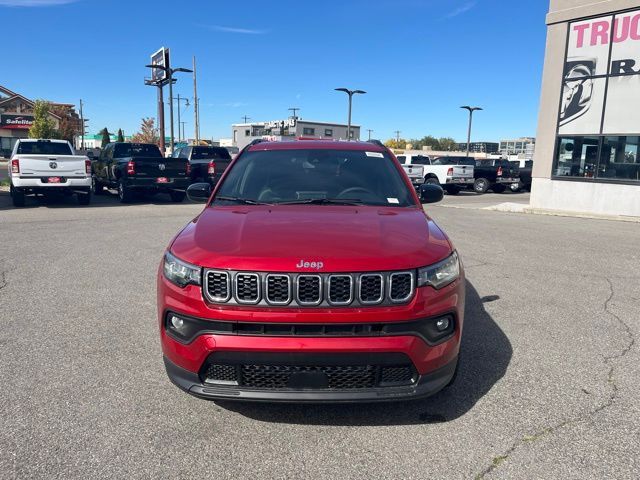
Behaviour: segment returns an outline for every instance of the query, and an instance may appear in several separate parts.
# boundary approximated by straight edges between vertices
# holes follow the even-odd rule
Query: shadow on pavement
[[[453,420],[465,414],[503,377],[511,360],[513,351],[508,338],[485,310],[483,304],[498,299],[495,295],[481,298],[471,283],[467,281],[467,294],[464,331],[461,350],[462,354],[458,378],[453,386],[427,399],[403,402],[335,405],[279,404],[254,403],[216,402],[221,407],[259,421],[281,423],[313,425],[363,426],[408,425],[415,424],[440,423]]]

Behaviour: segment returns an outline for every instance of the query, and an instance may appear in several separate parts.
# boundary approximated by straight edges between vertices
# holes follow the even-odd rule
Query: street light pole
[[[371,135],[374,130],[370,129],[368,129],[368,139],[370,142],[371,138]]]
[[[362,90],[350,90],[346,88],[337,88],[334,90],[343,92],[348,95],[348,117],[347,136],[347,140],[351,140],[352,135],[351,134],[351,130],[352,108],[352,99],[354,94],[366,94],[366,92]]]
[[[467,149],[466,154],[467,158],[469,157],[470,153],[471,133],[472,129],[473,113],[475,111],[480,111],[484,109],[480,107],[463,106],[459,108],[461,108],[469,111],[468,135],[467,138]]]

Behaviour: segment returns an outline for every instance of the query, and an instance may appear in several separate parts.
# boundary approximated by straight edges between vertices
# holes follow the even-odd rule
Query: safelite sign
[[[34,121],[34,117],[31,115],[9,114],[2,114],[0,117],[0,129],[17,129],[26,130],[30,129]]]

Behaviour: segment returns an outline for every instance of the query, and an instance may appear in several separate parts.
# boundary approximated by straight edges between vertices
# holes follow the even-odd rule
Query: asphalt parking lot
[[[528,194],[476,195],[461,194],[427,209],[456,243],[467,270],[468,299],[461,371],[456,386],[427,400],[410,403],[343,406],[307,406],[213,403],[192,398],[171,385],[164,372],[155,318],[155,273],[163,251],[172,236],[200,210],[200,205],[173,204],[164,196],[122,207],[112,195],[97,199],[90,207],[77,207],[74,198],[48,205],[29,200],[26,209],[13,209],[7,192],[0,192],[0,419],[0,477],[5,478],[444,478],[638,478],[640,474],[640,361],[636,340],[640,321],[640,224],[496,212],[481,208],[502,202],[526,202]]]

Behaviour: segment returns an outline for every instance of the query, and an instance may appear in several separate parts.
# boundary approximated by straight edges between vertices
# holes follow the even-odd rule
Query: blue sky
[[[346,95],[332,91],[336,87],[360,88],[369,93],[354,100],[353,123],[375,130],[373,137],[388,139],[399,129],[403,137],[414,138],[428,134],[466,139],[466,113],[458,108],[466,103],[483,106],[474,127],[474,140],[493,141],[508,137],[535,135],[544,49],[547,0],[327,0],[323,2],[277,1],[226,2],[206,0],[128,0],[0,0],[0,15],[5,42],[0,73],[0,84],[31,98],[43,98],[76,104],[82,97],[92,133],[106,126],[112,131],[122,127],[128,134],[138,129],[141,117],[156,116],[156,90],[143,84],[150,53],[162,46],[171,47],[173,67],[190,67],[193,54],[198,58],[199,96],[201,100],[201,133],[206,138],[230,137],[230,125],[248,114],[254,121],[287,118],[289,107],[301,107],[300,117],[311,120],[346,122]],[[193,97],[191,77],[183,74],[173,92]],[[193,110],[184,111],[187,135],[193,136]]]

